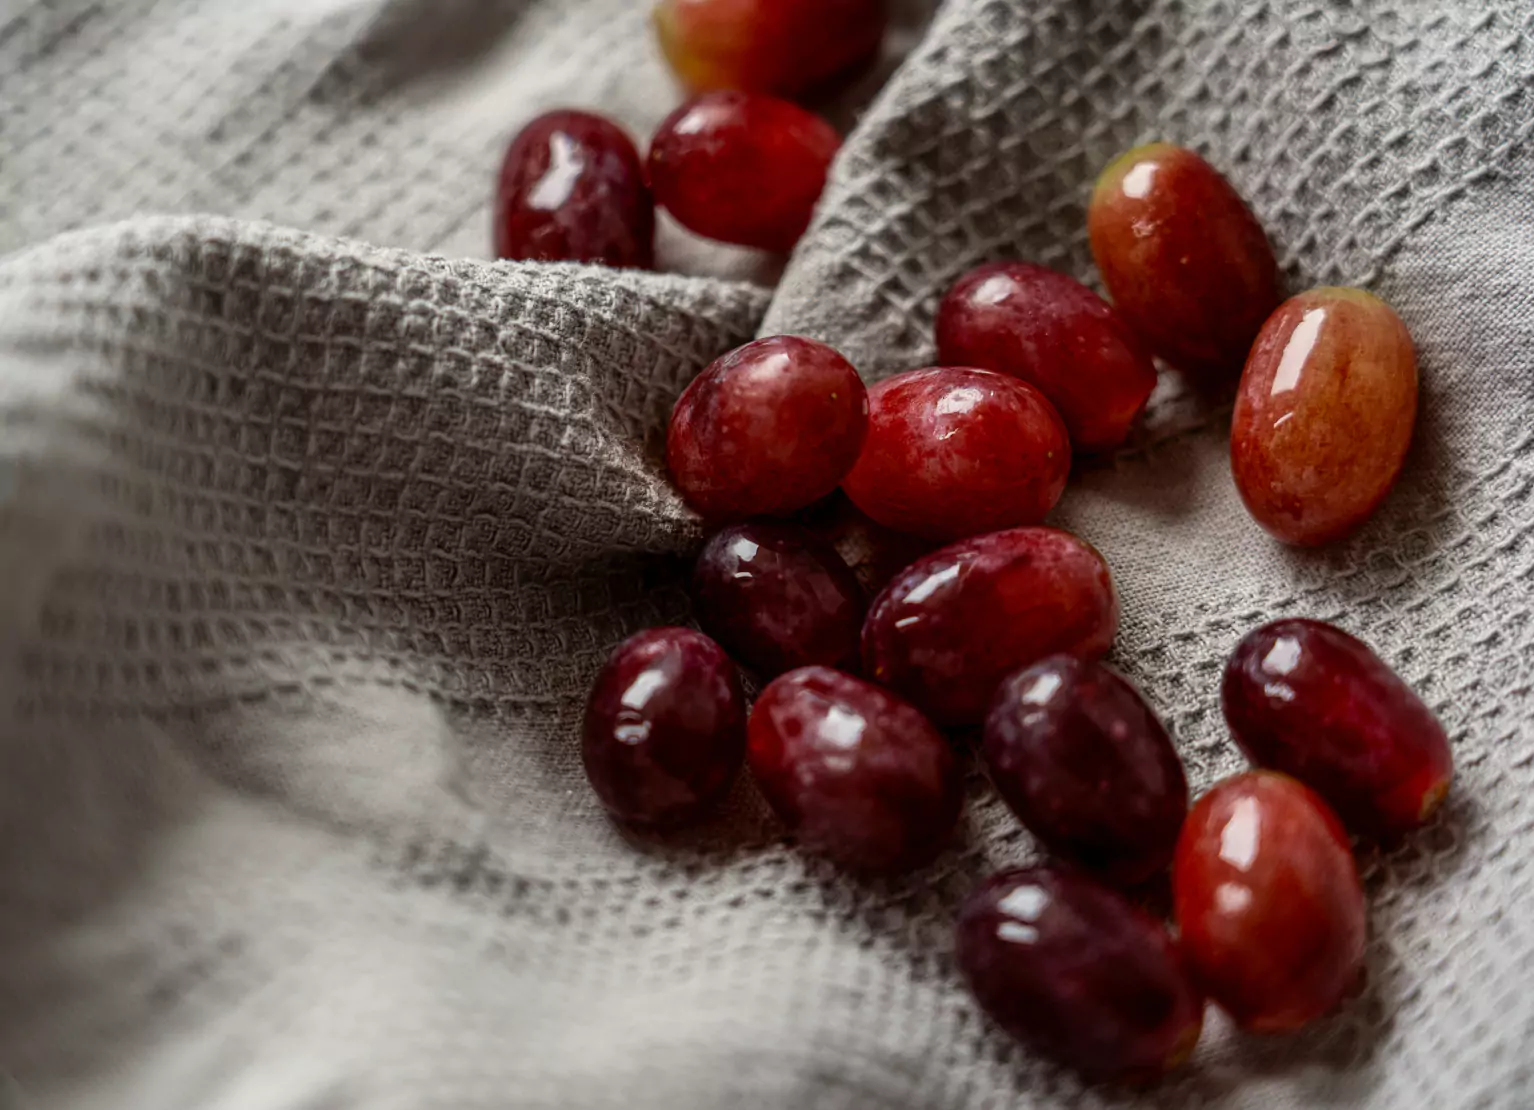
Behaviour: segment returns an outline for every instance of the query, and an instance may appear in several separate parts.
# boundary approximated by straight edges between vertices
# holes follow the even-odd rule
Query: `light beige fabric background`
[[[642,5],[621,0],[5,0],[0,3],[0,594],[0,1059],[31,1106],[77,1110],[424,1110],[429,1107],[799,1108],[1162,1107],[1525,1110],[1534,1105],[1534,630],[1534,15],[1516,0],[962,0],[905,10],[882,93],[873,79],[837,110],[853,130],[814,228],[785,269],[666,230],[664,259],[691,277],[487,263],[488,193],[501,148],[522,120],[556,103],[599,107],[645,134],[675,100],[644,30]],[[1363,283],[1394,302],[1417,338],[1427,393],[1403,485],[1357,538],[1321,553],[1280,550],[1241,512],[1225,463],[1226,409],[1163,381],[1141,438],[1117,457],[1082,469],[1053,519],[1097,543],[1115,568],[1126,612],[1116,660],[1164,710],[1198,788],[1240,765],[1215,709],[1217,668],[1242,631],[1279,613],[1335,619],[1374,642],[1444,716],[1461,772],[1445,818],[1399,851],[1362,856],[1372,908],[1368,990],[1336,1017],[1299,1038],[1246,1041],[1214,1021],[1193,1068],[1142,1095],[1088,1089],[1009,1044],[976,1015],[953,974],[949,930],[954,905],[976,878],[1033,850],[977,775],[962,844],[921,875],[862,885],[790,850],[745,784],[720,819],[692,840],[659,848],[626,842],[584,790],[573,739],[586,684],[611,644],[639,626],[687,617],[677,561],[699,532],[665,484],[656,449],[672,397],[709,358],[759,332],[800,331],[838,343],[872,378],[928,360],[935,299],[960,270],[994,256],[1030,257],[1090,278],[1081,211],[1094,172],[1124,146],[1154,136],[1195,145],[1227,170],[1268,226],[1294,284]]]

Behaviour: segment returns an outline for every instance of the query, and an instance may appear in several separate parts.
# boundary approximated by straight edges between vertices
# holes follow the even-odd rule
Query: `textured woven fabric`
[[[0,1062],[27,1106],[164,1110],[747,1107],[796,1108],[1160,1107],[1528,1110],[1534,1099],[1534,232],[1534,18],[1519,0],[955,0],[932,13],[908,3],[889,64],[842,106],[853,130],[813,229],[785,269],[664,230],[662,261],[681,276],[485,263],[489,186],[502,144],[521,121],[554,103],[599,107],[644,134],[675,101],[634,3],[618,0],[11,0],[0,12],[0,568]],[[1034,850],[976,773],[960,844],[924,873],[862,884],[791,850],[746,783],[698,836],[662,845],[629,842],[606,821],[583,785],[574,738],[585,686],[614,642],[643,625],[688,619],[679,566],[700,530],[665,485],[658,447],[670,401],[698,367],[751,335],[793,330],[834,341],[872,378],[928,361],[935,300],[953,275],[990,257],[1027,257],[1091,278],[1082,209],[1094,172],[1123,147],[1154,136],[1197,146],[1227,171],[1268,227],[1293,284],[1363,283],[1394,303],[1416,336],[1424,378],[1423,418],[1401,486],[1357,538],[1317,553],[1280,549],[1241,511],[1224,456],[1228,407],[1163,380],[1139,439],[1112,459],[1081,467],[1053,520],[1094,541],[1113,565],[1125,612],[1115,660],[1164,711],[1198,789],[1241,764],[1215,708],[1220,662],[1245,629],[1281,613],[1334,619],[1368,639],[1426,696],[1451,731],[1460,777],[1444,818],[1402,847],[1361,857],[1372,909],[1367,988],[1337,1016],[1291,1039],[1241,1039],[1214,1018],[1192,1067],[1146,1093],[1091,1089],[1010,1044],[975,1013],[952,969],[951,915],[975,879]]]

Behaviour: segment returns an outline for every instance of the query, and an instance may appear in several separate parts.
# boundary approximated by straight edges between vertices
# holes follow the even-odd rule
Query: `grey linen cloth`
[[[487,262],[489,189],[503,143],[532,113],[560,103],[609,110],[643,137],[677,99],[648,39],[643,3],[605,0],[11,0],[0,8],[0,1065],[23,1107],[302,1110],[511,1107],[796,1108],[1162,1107],[1525,1110],[1534,1105],[1534,597],[1534,16],[1514,0],[964,0],[904,7],[886,66],[835,109],[852,132],[812,230],[778,277],[768,259],[707,248],[668,225],[661,274]],[[1082,212],[1095,172],[1124,147],[1156,136],[1196,146],[1226,170],[1268,227],[1292,284],[1361,283],[1393,302],[1416,336],[1426,392],[1403,483],[1356,538],[1317,553],[1279,548],[1244,514],[1227,472],[1228,403],[1195,396],[1166,374],[1137,441],[1111,459],[1082,464],[1053,520],[1098,544],[1115,570],[1125,614],[1114,658],[1167,716],[1197,789],[1242,765],[1216,708],[1218,667],[1243,631],[1281,613],[1336,620],[1371,641],[1443,715],[1460,773],[1443,819],[1397,850],[1360,855],[1372,911],[1367,988],[1335,1017],[1294,1038],[1239,1038],[1214,1016],[1193,1066],[1146,1092],[1088,1088],[1000,1037],[972,1008],[952,967],[954,906],[980,875],[1032,857],[1032,843],[974,773],[961,843],[925,872],[882,884],[856,882],[792,850],[746,783],[699,835],[659,845],[626,840],[585,790],[575,740],[585,688],[610,646],[641,626],[689,619],[680,566],[702,533],[665,483],[658,450],[671,400],[708,359],[756,334],[799,331],[838,344],[871,379],[929,361],[934,304],[949,280],[982,259],[1027,257],[1091,279]]]

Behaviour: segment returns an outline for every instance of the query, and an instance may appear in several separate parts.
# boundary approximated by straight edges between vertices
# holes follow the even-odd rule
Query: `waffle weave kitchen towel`
[[[903,3],[886,65],[833,110],[851,132],[813,227],[787,264],[705,247],[668,225],[658,274],[488,262],[489,190],[504,142],[531,114],[560,104],[606,110],[643,137],[677,101],[634,0],[10,0],[0,5],[0,1066],[22,1106],[74,1110],[406,1110],[494,1108],[929,1110],[1125,1108],[1530,1110],[1534,1089],[1534,18],[1522,0],[958,0]],[[1394,303],[1419,344],[1423,411],[1402,484],[1356,538],[1316,553],[1279,548],[1242,511],[1226,463],[1227,408],[1165,378],[1131,447],[1079,469],[1053,520],[1096,543],[1114,568],[1125,612],[1114,660],[1166,714],[1197,790],[1241,765],[1216,709],[1219,665],[1244,630],[1283,613],[1335,620],[1372,642],[1443,715],[1460,773],[1443,819],[1401,847],[1360,857],[1371,905],[1367,987],[1335,1017],[1294,1038],[1242,1039],[1214,1019],[1192,1067],[1142,1093],[1089,1088],[1009,1043],[977,1014],[954,973],[950,927],[956,903],[980,875],[1032,856],[1031,842],[974,774],[961,843],[925,872],[882,884],[856,882],[793,851],[745,783],[697,837],[658,846],[627,841],[584,788],[575,738],[585,688],[611,645],[641,626],[689,619],[681,566],[702,533],[665,482],[658,446],[674,395],[709,359],[756,334],[802,332],[837,344],[872,380],[932,359],[931,316],[948,281],[984,259],[1026,257],[1092,279],[1082,212],[1095,172],[1124,147],[1155,137],[1195,146],[1225,170],[1267,226],[1292,285],[1363,284]]]

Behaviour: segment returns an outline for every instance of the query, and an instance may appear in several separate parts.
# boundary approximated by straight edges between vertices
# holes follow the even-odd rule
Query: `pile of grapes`
[[[585,718],[581,752],[593,790],[618,822],[667,829],[695,820],[725,793],[742,764],[798,844],[857,872],[886,874],[923,866],[945,846],[961,812],[961,762],[975,745],[997,791],[1053,861],[991,877],[958,913],[957,960],[980,1006],[1013,1035],[1094,1077],[1156,1076],[1193,1050],[1207,997],[1249,1031],[1291,1031],[1332,1010],[1360,978],[1366,913],[1348,832],[1390,842],[1429,820],[1453,779],[1449,741],[1429,709],[1368,646],[1333,625],[1284,619],[1247,633],[1227,663],[1219,698],[1233,739],[1259,769],[1217,783],[1191,806],[1180,758],[1154,708],[1101,659],[1113,646],[1120,612],[1108,563],[1085,539],[1040,524],[1065,490],[1074,453],[1106,453],[1124,442],[1158,379],[1152,355],[1201,380],[1240,378],[1231,434],[1232,476],[1252,517],[1282,542],[1315,546],[1349,534],[1373,512],[1397,479],[1416,421],[1417,373],[1410,334],[1389,306],[1360,289],[1318,288],[1286,299],[1265,231],[1226,179],[1193,151],[1156,143],[1129,151],[1103,171],[1088,208],[1088,238],[1111,303],[1068,276],[1020,260],[989,263],[960,278],[937,308],[938,365],[897,374],[868,389],[843,355],[810,337],[767,337],[721,356],[677,400],[668,431],[667,465],[678,492],[715,530],[695,563],[692,589],[700,630],[655,628],[621,643],[595,681]],[[502,257],[651,266],[656,205],[705,238],[787,252],[808,227],[840,139],[828,123],[782,96],[807,97],[876,55],[886,24],[881,0],[663,0],[655,14],[659,39],[678,76],[699,93],[662,123],[644,160],[620,127],[587,112],[556,112],[532,122],[511,145],[500,177],[495,238]],[[1171,870],[1172,927],[1144,908],[1143,888]],[[748,713],[737,664],[767,683]]]

